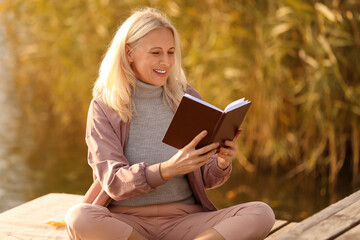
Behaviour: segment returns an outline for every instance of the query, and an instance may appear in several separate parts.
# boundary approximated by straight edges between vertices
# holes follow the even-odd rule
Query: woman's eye
[[[155,54],[156,55],[160,54],[160,52],[151,52],[151,54]]]
[[[168,52],[168,54],[172,55],[176,52]]]

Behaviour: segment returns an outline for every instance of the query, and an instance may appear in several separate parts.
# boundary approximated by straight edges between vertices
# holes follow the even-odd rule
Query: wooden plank
[[[348,230],[358,223],[360,218],[360,201],[355,203],[340,211],[321,222],[317,224],[302,234],[302,239],[326,239],[333,238],[344,232]]]
[[[336,238],[336,240],[350,240],[359,239],[360,233],[360,224],[356,226],[343,234]]]
[[[272,234],[265,239],[268,240],[272,240],[274,239],[279,235],[283,233],[288,231],[296,226],[299,223],[294,222],[290,222],[292,223],[289,223],[282,227],[271,233]]]
[[[275,232],[287,225],[289,222],[285,220],[276,220],[274,224],[267,237],[269,237],[271,235]]]
[[[339,212],[345,208],[351,205],[355,202],[360,201],[360,191],[357,191],[349,196],[333,204],[319,212],[308,218],[304,220],[298,224],[293,228],[285,233],[281,234],[276,238],[277,240],[298,239],[307,239],[302,236],[308,229],[309,229],[313,227],[319,223],[332,216]],[[341,216],[337,216],[338,220]],[[310,238],[313,239],[315,238]]]
[[[333,238],[348,230],[359,222],[360,210],[360,200],[342,210],[327,218],[322,221],[315,223],[312,227],[308,228],[295,239],[326,239]],[[289,232],[279,236],[279,240],[280,239],[285,236],[287,240],[294,236],[289,236]]]
[[[276,220],[276,221],[269,234],[269,235],[283,227],[289,223],[288,221],[284,220]]]
[[[51,239],[64,240],[68,239],[65,228],[63,227],[57,228],[45,224],[50,221],[63,221],[65,218],[65,214],[68,209],[75,204],[80,202],[83,196],[70,194],[48,194],[14,208],[6,211],[0,214],[0,239],[4,239],[8,240],[13,239],[29,239],[36,240]]]

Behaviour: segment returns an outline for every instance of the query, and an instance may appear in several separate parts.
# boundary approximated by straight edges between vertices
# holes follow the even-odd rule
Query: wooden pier
[[[351,195],[331,205],[319,212],[297,224],[285,223],[283,231],[281,227],[267,238],[272,238],[273,235],[278,235],[272,239],[281,240],[291,240],[295,239],[298,240],[313,239],[320,240],[325,239],[348,240],[355,240],[360,239],[360,190]],[[276,233],[281,232],[280,235]]]
[[[82,195],[52,193],[38,198],[6,211],[0,214],[0,239],[9,240],[48,240],[52,239],[61,240],[68,240],[65,228],[62,226],[66,211],[73,205],[81,201]],[[304,239],[332,239],[347,240],[360,239],[360,190],[308,218],[299,223],[294,223],[282,220],[277,220],[269,235],[266,240]]]

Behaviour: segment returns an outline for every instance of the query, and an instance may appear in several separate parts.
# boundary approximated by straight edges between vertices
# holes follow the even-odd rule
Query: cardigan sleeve
[[[232,167],[231,163],[230,165],[227,169],[223,170],[218,167],[217,162],[217,156],[216,154],[211,157],[211,158],[205,165],[201,167],[201,170],[203,178],[204,186],[206,189],[215,188],[220,186],[226,182],[229,178],[231,173]]]
[[[159,164],[150,165],[143,162],[136,164],[130,166],[123,152],[123,147],[121,141],[115,131],[104,111],[96,100],[93,100],[90,105],[88,116],[86,132],[86,141],[88,148],[88,162],[102,187],[111,198],[117,201],[137,196],[155,191],[156,187],[167,182],[162,179],[160,172]]]

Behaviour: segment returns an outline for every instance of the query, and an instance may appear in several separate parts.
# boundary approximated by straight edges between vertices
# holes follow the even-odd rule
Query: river
[[[25,177],[21,174],[24,169],[24,165],[22,164],[23,154],[22,148],[17,140],[19,137],[18,132],[20,120],[20,114],[18,104],[14,90],[13,82],[9,71],[11,62],[10,55],[8,51],[8,47],[5,40],[4,28],[0,24],[0,107],[0,129],[0,174],[1,178],[0,185],[0,211],[4,210],[17,205],[27,200],[23,193],[23,187],[27,182]]]
[[[36,124],[28,118],[29,114],[23,107],[18,97],[18,92],[15,88],[15,79],[11,76],[12,61],[9,47],[6,43],[4,26],[0,24],[0,139],[0,212],[11,208],[25,202],[48,193],[55,192],[62,192],[83,194],[91,181],[91,172],[86,163],[86,148],[83,135],[83,128],[75,132],[55,127],[52,122],[46,122],[42,125]]]

